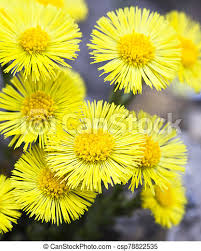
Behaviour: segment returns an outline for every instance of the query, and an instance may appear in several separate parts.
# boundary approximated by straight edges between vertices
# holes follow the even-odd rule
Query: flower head
[[[81,120],[78,118],[76,130],[69,130],[68,128],[59,135],[55,135],[57,139],[50,137],[46,150],[48,151],[48,161],[58,177],[66,177],[69,186],[75,188],[80,185],[82,189],[94,190],[100,192],[102,191],[101,184],[103,183],[106,188],[111,184],[126,183],[131,176],[133,166],[137,165],[142,157],[143,153],[142,141],[144,141],[144,137],[139,134],[129,132],[126,128],[125,122],[129,113],[124,107],[118,106],[101,101],[89,103],[85,103],[83,108]]]
[[[60,8],[66,12],[74,19],[78,22],[80,21],[84,21],[86,18],[88,13],[88,9],[87,4],[85,1],[86,0],[35,0],[42,4],[46,6],[48,5],[52,5],[60,9]]]
[[[67,59],[71,60],[77,57],[76,53],[79,49],[78,43],[80,42],[81,34],[77,25],[69,15],[61,10],[58,11],[55,7],[49,5],[46,7],[33,1],[19,1],[15,8],[6,8],[6,15],[0,12],[0,40],[1,44],[0,49],[0,63],[4,66],[8,64],[5,68],[5,72],[10,72],[15,75],[18,72],[24,70],[24,77],[27,78],[30,74],[33,81],[37,81],[40,79],[49,79],[55,76],[55,70],[62,66],[67,67],[71,67],[64,61]]]
[[[62,179],[55,177],[55,173],[51,169],[46,160],[46,155],[44,151],[35,145],[30,152],[24,153],[16,164],[13,172],[12,181],[16,188],[15,195],[25,211],[30,214],[30,217],[35,216],[35,220],[41,220],[47,222],[51,222],[58,225],[64,222],[69,223],[73,220],[79,219],[84,213],[94,200],[96,196],[95,192],[87,191],[81,191],[79,188],[75,189],[71,189]]]
[[[136,119],[135,124],[133,128],[139,132],[145,135],[145,145],[144,155],[142,159],[140,164],[134,170],[132,176],[131,183],[130,187],[132,191],[141,184],[144,184],[146,190],[147,185],[153,192],[153,183],[164,189],[165,185],[167,181],[173,179],[177,174],[177,172],[183,172],[185,169],[185,165],[187,161],[186,146],[182,142],[177,136],[176,129],[171,127],[169,123],[165,124],[163,120],[156,115],[152,116],[142,111],[136,116],[133,112],[132,116]]]
[[[172,11],[167,15],[167,19],[177,33],[178,37],[180,41],[180,45],[182,49],[182,58],[178,74],[179,81],[188,85],[193,88],[196,92],[200,92],[201,88],[201,70],[200,72],[201,66],[201,33],[200,24],[195,22],[183,12]]]
[[[12,223],[17,223],[17,219],[21,216],[21,213],[17,210],[21,209],[19,205],[14,198],[15,196],[14,188],[11,183],[10,179],[5,177],[4,175],[0,175],[0,234],[6,233],[7,232],[11,230],[13,226]]]
[[[166,189],[161,190],[160,186],[154,185],[154,195],[150,189],[143,189],[141,193],[142,203],[142,207],[148,209],[150,209],[154,217],[156,222],[164,227],[169,228],[180,223],[182,219],[185,212],[185,205],[187,201],[186,202],[185,192],[184,188],[178,178],[171,183],[170,182],[166,184]]]
[[[83,102],[85,91],[84,84],[78,73],[73,72],[72,70],[67,69],[56,71],[56,76],[50,80],[34,82],[29,78],[25,79],[23,75],[13,78],[12,85],[7,85],[0,94],[0,113],[0,131],[6,136],[4,137],[14,136],[10,144],[11,147],[15,143],[15,147],[19,147],[22,143],[25,143],[25,150],[33,142],[39,141],[39,145],[43,147],[46,141],[48,133],[55,133],[59,126],[61,126],[66,116],[75,112],[79,112]]]
[[[157,13],[151,13],[146,9],[142,10],[136,7],[132,7],[130,8],[120,9],[115,12],[108,12],[107,16],[99,19],[96,26],[92,33],[91,45],[90,43],[88,48],[92,49],[91,55],[95,63],[104,62],[106,63],[98,70],[103,70],[103,74],[109,74],[104,80],[116,85],[116,90],[124,88],[126,93],[132,91],[133,93],[142,92],[142,78],[149,87],[153,86],[158,90],[166,88],[169,83],[175,76],[179,66],[181,54],[178,48],[179,42],[173,29],[165,20],[164,18]]]

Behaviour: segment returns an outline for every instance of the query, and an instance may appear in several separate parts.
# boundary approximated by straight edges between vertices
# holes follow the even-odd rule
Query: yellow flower
[[[0,11],[0,63],[4,66],[8,64],[5,69],[6,73],[10,72],[15,75],[18,72],[24,70],[24,75],[26,79],[30,74],[33,81],[37,81],[42,78],[43,80],[52,78],[55,74],[54,70],[60,68],[61,66],[70,67],[68,63],[65,62],[66,59],[72,60],[77,57],[76,53],[79,49],[78,43],[80,42],[81,34],[77,25],[69,15],[50,5],[46,7],[35,2],[31,1],[19,1],[14,8],[6,8],[6,16]]]
[[[166,189],[162,190],[159,186],[155,185],[154,184],[154,189],[155,193],[154,195],[150,189],[143,189],[141,193],[142,203],[142,207],[148,209],[150,209],[154,217],[156,222],[164,227],[169,228],[180,223],[182,219],[185,212],[185,205],[187,201],[186,200],[184,187],[182,185],[180,181],[180,180],[175,179],[171,184],[170,182],[166,184]]]
[[[61,8],[65,11],[73,18],[78,22],[80,21],[84,21],[86,18],[88,13],[88,9],[87,4],[85,1],[86,0],[35,0],[37,1],[45,6],[49,4],[58,7],[56,8]]]
[[[148,186],[153,192],[153,183],[154,183],[163,189],[167,181],[174,178],[177,174],[177,172],[183,172],[185,169],[185,165],[187,161],[186,146],[182,142],[177,136],[176,128],[172,128],[170,123],[165,124],[164,120],[155,115],[152,116],[142,111],[137,114],[137,118],[133,112],[132,116],[135,121],[133,128],[139,132],[145,135],[145,146],[144,155],[142,160],[139,166],[134,169],[131,181],[130,187],[132,191],[140,185],[144,184],[145,188]]]
[[[53,137],[48,141],[46,150],[48,151],[48,160],[52,168],[56,173],[59,178],[65,176],[70,187],[75,188],[81,184],[81,189],[85,189],[98,191],[100,194],[102,191],[101,184],[103,183],[108,190],[108,185],[118,184],[122,182],[126,183],[132,175],[133,166],[137,166],[143,154],[143,147],[144,137],[139,134],[129,132],[126,128],[126,119],[129,113],[124,107],[118,106],[101,101],[84,103],[82,119],[78,120],[77,129],[69,131],[69,127],[61,134],[56,136],[57,140]]]
[[[188,85],[192,87],[196,92],[200,92],[201,88],[201,33],[200,24],[195,22],[183,12],[172,11],[167,15],[167,19],[172,26],[176,31],[181,44],[182,52],[182,58],[180,68],[178,74],[179,81]]]
[[[20,208],[19,204],[14,200],[14,197],[15,193],[13,189],[13,187],[9,178],[7,178],[3,175],[0,175],[0,234],[6,233],[7,232],[11,230],[13,226],[12,223],[17,223],[17,219],[21,216],[21,213],[18,211]]]
[[[12,85],[7,85],[0,94],[0,109],[4,109],[0,113],[0,131],[6,136],[4,137],[14,136],[9,146],[15,145],[15,147],[19,147],[24,141],[25,145],[25,149],[33,142],[39,141],[40,147],[43,147],[46,141],[48,133],[55,133],[57,129],[63,122],[66,116],[74,112],[79,112],[83,102],[85,90],[83,82],[78,73],[73,72],[74,71],[68,69],[56,71],[56,76],[50,80],[34,82],[29,78],[25,80],[22,75],[13,78]]]
[[[103,74],[109,74],[104,80],[116,85],[116,89],[115,90],[124,88],[125,93],[132,91],[134,94],[142,92],[142,78],[149,87],[153,86],[158,90],[166,88],[169,83],[175,76],[181,59],[180,49],[178,49],[179,42],[176,36],[174,29],[166,22],[164,18],[157,13],[150,13],[150,11],[146,9],[142,10],[136,7],[132,7],[130,8],[120,9],[115,12],[108,12],[107,16],[99,19],[96,26],[92,33],[91,44],[87,45],[94,51],[90,52],[95,63],[106,62],[99,70],[103,70]]]
[[[15,196],[24,209],[31,217],[34,216],[36,220],[42,220],[42,222],[51,222],[58,225],[64,222],[69,223],[80,218],[91,204],[97,195],[93,192],[89,191],[82,191],[78,188],[72,189],[63,181],[55,176],[55,173],[51,170],[46,161],[46,155],[44,151],[35,145],[30,152],[24,153],[15,166],[13,172],[12,181],[15,187]]]

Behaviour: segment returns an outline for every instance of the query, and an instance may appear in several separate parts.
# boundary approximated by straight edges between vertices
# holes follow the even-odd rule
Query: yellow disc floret
[[[162,189],[158,186],[155,186],[155,197],[159,204],[163,207],[172,207],[170,206],[174,204],[174,197],[173,195],[171,186],[167,186],[167,189],[160,190]]]
[[[104,131],[100,129],[95,133],[82,133],[76,136],[74,144],[74,150],[77,156],[78,157],[83,160],[88,162],[105,161],[110,155],[113,149],[114,145],[114,141],[113,137],[110,133],[106,132],[102,132]]]
[[[46,5],[50,4],[58,8],[62,8],[64,4],[63,0],[37,0],[38,2],[46,6]]]
[[[30,96],[25,99],[23,104],[22,113],[26,116],[28,120],[35,121],[45,121],[49,119],[49,118],[53,116],[54,108],[54,102],[52,98],[48,95],[42,91],[37,91]]]
[[[150,136],[146,136],[145,148],[144,155],[144,156],[142,160],[141,165],[146,168],[152,167],[156,165],[157,165],[160,160],[161,154],[160,146],[159,146],[158,142],[153,141],[152,137]]]
[[[30,28],[24,31],[24,33],[22,33],[20,37],[19,42],[22,48],[26,51],[31,54],[34,53],[40,53],[46,50],[47,47],[50,39],[48,34],[44,31],[42,30],[40,26],[35,27],[37,28]]]
[[[59,198],[63,196],[68,190],[68,188],[65,181],[62,182],[62,179],[55,177],[55,173],[50,171],[48,168],[45,168],[41,173],[39,180],[39,187],[42,191],[44,193],[48,196],[56,198]]]
[[[189,67],[193,66],[197,61],[199,56],[199,51],[198,49],[192,41],[188,39],[180,37],[182,38],[180,38],[182,50],[182,62],[183,66],[188,68]]]
[[[141,66],[146,65],[149,61],[153,59],[154,55],[155,49],[151,42],[149,37],[148,37],[143,34],[138,33],[134,33],[132,34],[125,35],[120,38],[120,39],[118,47],[120,56],[124,61],[130,65],[137,66]]]

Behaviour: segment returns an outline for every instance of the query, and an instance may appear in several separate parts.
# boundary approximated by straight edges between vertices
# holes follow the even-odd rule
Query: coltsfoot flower
[[[24,149],[26,150],[30,144],[38,140],[40,147],[43,147],[47,139],[47,134],[51,133],[55,134],[58,127],[61,127],[66,115],[78,112],[79,114],[85,95],[85,88],[84,83],[79,74],[69,69],[56,71],[56,76],[50,80],[35,82],[33,82],[29,76],[26,80],[22,74],[12,79],[12,85],[8,84],[2,91],[0,94],[0,132],[6,136],[4,137],[14,136],[9,146],[15,145],[15,147],[19,147],[21,144],[25,143]]]
[[[179,81],[184,84],[186,84],[193,88],[195,92],[200,92],[201,88],[201,35],[201,31],[200,24],[194,21],[183,12],[172,11],[167,15],[167,19],[172,27],[176,30],[179,39],[181,44],[182,52],[182,58],[178,74]]]
[[[132,7],[130,8],[120,9],[115,12],[108,12],[106,17],[102,17],[98,20],[94,30],[92,31],[91,42],[88,46],[92,50],[91,55],[95,63],[106,63],[98,70],[103,70],[103,74],[108,74],[104,80],[116,85],[115,90],[123,88],[125,93],[132,91],[134,94],[142,92],[142,78],[149,87],[153,86],[158,90],[164,89],[175,76],[177,72],[181,58],[181,52],[179,48],[179,42],[177,38],[176,33],[173,28],[169,25],[165,19],[156,12],[152,13],[146,9],[140,9],[137,7]]]
[[[53,170],[59,178],[64,177],[70,187],[75,188],[81,185],[81,189],[85,189],[98,191],[100,194],[102,191],[102,183],[107,189],[109,184],[114,185],[112,184],[126,183],[131,176],[133,168],[138,165],[143,155],[143,150],[144,136],[131,132],[126,129],[126,119],[130,113],[123,107],[101,101],[85,103],[82,112],[83,114],[80,120],[78,120],[77,129],[64,131],[52,138],[50,136],[46,149],[48,152],[48,160]]]
[[[160,186],[154,185],[154,195],[150,189],[143,189],[141,193],[142,203],[142,207],[146,209],[150,209],[154,217],[156,222],[164,227],[169,228],[180,223],[185,213],[185,206],[187,202],[185,195],[185,190],[180,181],[181,180],[176,179],[172,183],[170,182],[166,184],[166,189],[161,190]]]
[[[31,217],[34,216],[36,220],[40,220],[43,222],[50,222],[58,225],[64,222],[69,223],[80,218],[80,217],[94,201],[96,194],[90,191],[82,191],[78,188],[72,189],[66,184],[67,182],[59,178],[55,177],[55,174],[48,165],[46,159],[46,155],[43,149],[41,149],[37,146],[34,146],[30,152],[24,153],[16,164],[13,172],[12,181],[15,187],[15,195],[22,207]]]
[[[70,67],[66,60],[72,60],[77,57],[76,52],[79,51],[79,45],[81,34],[77,25],[71,17],[67,13],[57,9],[56,7],[49,5],[46,7],[34,1],[18,1],[17,6],[4,9],[6,13],[0,11],[0,62],[2,66],[6,66],[4,72],[14,74],[23,70],[25,79],[30,75],[33,81],[37,81],[40,79],[49,79],[55,76],[55,70],[61,67]]]
[[[170,123],[165,123],[163,119],[162,119],[156,115],[152,116],[142,111],[136,116],[133,112],[133,119],[137,119],[134,123],[133,128],[139,132],[145,135],[145,148],[144,155],[141,161],[140,165],[134,168],[131,181],[130,187],[129,187],[132,191],[140,185],[138,184],[144,185],[146,190],[147,185],[154,193],[154,184],[164,189],[166,182],[175,178],[179,172],[184,172],[187,159],[187,151],[186,147],[177,135],[177,132],[175,128],[172,128]]]
[[[13,227],[13,223],[17,223],[17,220],[21,215],[20,211],[19,213],[20,207],[20,206],[15,199],[15,193],[13,185],[11,183],[10,179],[5,177],[4,175],[0,175],[0,234],[6,233],[6,232],[10,231]]]

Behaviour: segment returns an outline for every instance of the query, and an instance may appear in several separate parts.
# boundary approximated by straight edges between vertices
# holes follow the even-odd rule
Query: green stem
[[[125,206],[122,202],[117,209],[118,211],[122,213],[120,214],[126,214],[126,212],[128,213],[134,209],[141,206],[141,203],[138,195],[134,200],[128,200],[125,201],[125,199],[123,195],[123,185],[118,185],[116,186],[115,186],[110,197],[111,201],[117,201],[122,199],[125,203]],[[124,93],[122,90],[119,90],[115,91],[115,85],[109,97],[109,103],[114,103],[117,105],[123,105],[126,107],[128,107],[131,102],[135,97],[135,96],[132,92],[125,94]]]
[[[127,107],[128,107],[129,104],[133,101],[136,96],[132,93],[127,93],[129,94],[124,94],[121,99],[121,104]]]
[[[132,92],[125,94],[124,93],[122,90],[119,90],[115,91],[115,85],[109,97],[108,102],[111,103],[115,103],[117,105],[123,105],[127,107],[128,107],[128,106],[135,97],[135,96]]]
[[[109,97],[109,103],[116,103],[114,104],[119,105],[120,103],[120,101],[122,94],[120,90],[115,91],[115,89],[114,87]]]

